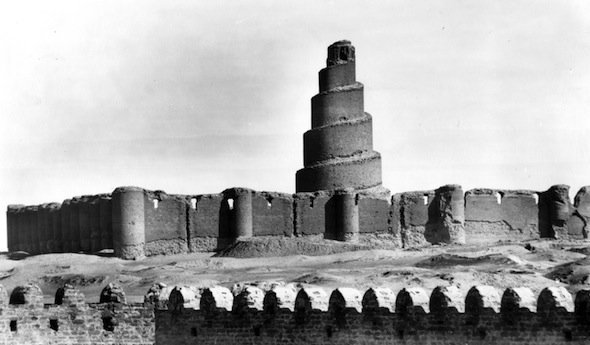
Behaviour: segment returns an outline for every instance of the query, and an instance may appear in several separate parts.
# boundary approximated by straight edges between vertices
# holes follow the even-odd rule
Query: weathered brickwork
[[[156,344],[283,344],[396,344],[586,344],[590,339],[589,290],[579,291],[574,299],[564,287],[547,287],[537,297],[527,288],[509,288],[503,292],[489,286],[475,286],[465,293],[454,286],[441,286],[428,293],[420,288],[406,288],[396,294],[386,287],[372,288],[364,292],[349,288],[339,288],[330,292],[319,287],[267,286],[243,288],[232,291],[222,287],[203,289],[196,293],[171,294],[166,307],[155,310],[156,326]]]
[[[355,50],[350,41],[343,40],[336,42],[328,47],[328,56],[325,67],[319,73],[319,93],[311,99],[311,118],[312,128],[303,135],[304,168],[296,172],[296,192],[332,191],[345,188],[383,190],[381,183],[381,155],[373,150],[372,129],[372,117],[364,111],[364,86],[356,80],[356,71]]]
[[[509,288],[502,291],[491,286],[479,285],[466,290],[453,285],[440,286],[429,292],[419,287],[408,287],[396,292],[386,287],[370,288],[363,292],[352,288],[342,287],[330,291],[320,287],[261,283],[257,286],[235,285],[232,290],[221,286],[202,288],[186,286],[167,287],[163,284],[155,284],[146,294],[144,303],[127,303],[124,292],[116,285],[110,284],[102,290],[99,303],[86,303],[85,296],[69,284],[57,290],[53,304],[43,304],[43,292],[36,286],[31,284],[14,288],[11,295],[0,285],[0,344],[11,344],[196,344],[390,344],[394,343],[417,344],[587,344],[590,339],[590,290],[578,290],[574,297],[563,287],[547,287],[536,295],[527,287]]]
[[[221,250],[243,238],[255,236],[305,237],[369,243],[387,242],[389,247],[415,247],[441,243],[493,243],[499,241],[521,241],[540,237],[582,239],[588,238],[590,213],[590,187],[581,188],[572,205],[567,195],[568,186],[555,185],[544,192],[514,190],[472,189],[463,194],[459,185],[447,185],[434,190],[399,193],[387,199],[381,194],[362,193],[351,190],[290,194],[254,191],[246,188],[230,188],[218,194],[194,195],[171,195],[161,191],[151,191],[136,187],[119,187],[111,194],[76,197],[63,202],[31,206],[9,205],[7,209],[8,243],[10,251],[22,250],[34,254],[54,252],[94,252],[104,249],[114,249],[116,255],[129,260],[152,255]]]
[[[539,218],[540,212],[537,202],[538,196],[537,192],[521,190],[474,189],[466,192],[465,197],[465,223],[466,239],[468,243],[480,243],[511,240],[515,241],[539,238]]]
[[[111,345],[120,344],[148,345],[155,343],[155,323],[153,307],[141,303],[129,304],[115,300],[92,304],[86,303],[84,295],[71,286],[66,286],[57,291],[54,304],[43,304],[43,293],[36,285],[27,285],[13,289],[9,299],[4,288],[0,286],[0,344],[13,345],[28,344],[32,345],[51,344],[59,345],[66,344],[107,344]]]
[[[187,238],[187,227],[186,218],[188,205],[184,197],[175,196],[169,195],[161,191],[152,192],[146,191],[144,195],[145,229],[145,252],[147,256],[153,255],[164,254],[186,253],[189,249]]]

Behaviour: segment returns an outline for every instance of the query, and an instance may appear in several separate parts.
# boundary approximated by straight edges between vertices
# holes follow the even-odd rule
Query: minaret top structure
[[[343,64],[355,61],[355,49],[352,45],[350,41],[346,40],[342,40],[334,43],[328,47],[328,51],[326,63],[328,67],[334,65]]]

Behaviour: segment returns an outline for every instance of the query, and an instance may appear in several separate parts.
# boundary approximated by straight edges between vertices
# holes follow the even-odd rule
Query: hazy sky
[[[365,107],[374,120],[374,148],[383,155],[383,184],[394,192],[434,188],[447,183],[460,183],[464,188],[487,187],[543,190],[556,183],[570,184],[573,193],[590,181],[590,1],[324,1],[255,1],[99,1],[3,2],[0,6],[0,206],[12,203],[35,204],[66,199],[76,195],[109,192],[118,186],[133,185],[175,193],[194,194],[218,192],[232,186],[288,192],[295,191],[295,172],[303,166],[302,134],[310,128],[310,98],[317,93],[317,72],[325,65],[326,47],[336,40],[349,39],[356,47],[357,79],[365,85]],[[0,249],[6,247],[4,220],[0,224]]]

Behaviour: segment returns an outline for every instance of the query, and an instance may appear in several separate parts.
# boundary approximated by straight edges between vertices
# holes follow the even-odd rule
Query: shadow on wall
[[[234,204],[234,199],[224,194],[224,197],[221,202],[219,206],[219,234],[217,246],[216,250],[218,251],[223,249],[233,242],[232,236],[232,232],[230,228],[230,224],[234,223],[234,214],[233,210]]]

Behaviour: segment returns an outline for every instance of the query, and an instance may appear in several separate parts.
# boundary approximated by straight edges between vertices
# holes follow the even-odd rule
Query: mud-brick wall
[[[401,194],[395,194],[391,196],[390,202],[389,213],[388,221],[389,231],[396,239],[398,245],[403,246],[401,231],[401,224],[400,220],[401,216]]]
[[[80,251],[80,237],[81,233],[80,228],[80,205],[81,197],[73,197],[70,203],[69,222],[69,237],[70,252],[74,252],[76,253]]]
[[[92,203],[95,196],[90,195],[86,195],[79,198],[77,203],[78,207],[78,213],[79,247],[79,251],[84,252],[91,252],[91,226],[93,207]]]
[[[252,223],[254,236],[291,236],[294,234],[293,219],[293,198],[291,194],[268,192],[254,192],[252,196]]]
[[[407,248],[412,247],[421,246],[429,244],[425,237],[426,227],[429,220],[429,209],[434,199],[435,192],[431,190],[425,191],[418,191],[402,193],[394,196],[394,199],[399,200],[400,224],[400,230],[403,246]]]
[[[29,246],[30,253],[35,254],[40,254],[40,242],[39,219],[38,214],[39,210],[39,206],[35,205],[35,206],[27,206],[28,226],[28,237],[30,241]]]
[[[307,236],[314,235],[323,237],[326,229],[326,212],[327,214],[326,206],[330,199],[330,195],[323,192],[316,192],[314,193],[298,193],[294,195],[294,233],[298,236]]]
[[[324,237],[328,239],[336,239],[338,230],[336,222],[337,212],[334,195],[326,192],[318,192],[314,193],[298,193],[293,196],[294,204],[294,233],[298,236],[305,236],[314,235]],[[391,237],[395,244],[400,244],[399,223],[399,202],[391,204],[385,199],[360,194],[356,196],[358,207],[358,214],[359,230],[361,238],[372,236]]]
[[[104,194],[99,197],[99,217],[100,239],[101,249],[113,249],[113,240],[112,217],[112,198],[110,194]]]
[[[90,252],[95,252],[99,251],[103,249],[101,244],[100,221],[100,194],[92,197],[89,201],[88,208],[87,208],[89,224],[88,223],[89,229],[88,231],[89,235],[89,244]]]
[[[48,231],[47,246],[48,252],[53,253],[61,251],[61,218],[60,213],[61,209],[61,205],[57,203],[48,204],[47,214],[48,220]]]
[[[187,204],[186,197],[170,195],[159,191],[153,192],[145,190],[144,194],[145,224],[145,255],[171,254],[188,252],[187,227],[186,221],[187,215]]]
[[[49,235],[49,219],[48,204],[39,205],[36,215],[37,220],[38,246],[38,253],[42,254],[48,252],[47,243]]]
[[[538,224],[539,210],[536,192],[532,191],[514,190],[474,189],[466,192],[465,197],[465,230],[467,243],[492,243],[498,241],[517,241],[535,238],[539,238],[539,229]]]
[[[215,251],[218,247],[218,239],[221,233],[227,232],[229,222],[228,218],[229,210],[222,194],[206,194],[204,195],[198,195],[188,198],[191,205],[188,211],[188,225],[189,229],[188,234],[190,240],[189,249],[192,252]],[[225,202],[225,207],[222,207]]]
[[[372,198],[367,196],[359,195],[358,197],[359,219],[359,233],[375,233],[380,234],[389,232],[389,226],[388,221],[390,214],[390,205],[387,200],[376,198]]]
[[[583,186],[577,193],[574,199],[574,209],[568,221],[568,229],[569,237],[577,239],[585,239],[589,238],[590,228],[590,186]]]
[[[399,224],[399,202],[392,198],[391,202],[384,199],[362,194],[358,195],[359,229],[361,241],[366,241],[370,242],[372,239],[387,240],[391,241],[391,244],[398,247],[402,246]]]

